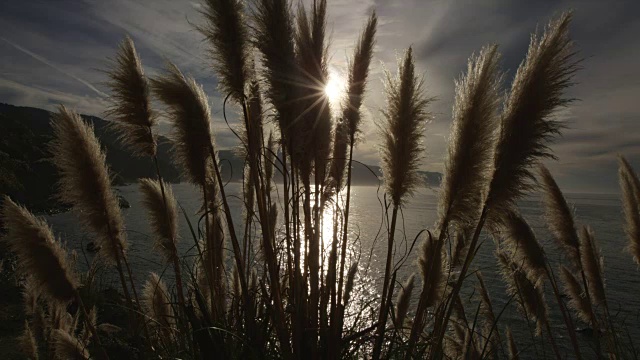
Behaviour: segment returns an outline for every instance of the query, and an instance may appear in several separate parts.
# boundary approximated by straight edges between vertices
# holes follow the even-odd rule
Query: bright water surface
[[[631,256],[623,250],[628,242],[622,228],[623,216],[618,195],[568,194],[567,198],[575,208],[575,214],[579,224],[588,224],[593,228],[604,257],[607,296],[611,313],[615,317],[614,326],[628,330],[630,338],[640,347],[640,308],[640,271],[633,262]],[[363,304],[379,295],[386,251],[383,223],[384,215],[381,205],[382,195],[376,188],[355,186],[352,190],[350,224],[351,252],[360,257],[355,299],[357,303]],[[142,282],[149,271],[166,272],[165,277],[171,282],[172,270],[162,264],[162,258],[153,250],[148,223],[136,184],[117,188],[130,203],[132,208],[123,210],[126,221],[130,246],[128,254],[138,282]],[[400,221],[396,251],[396,259],[401,258],[410,246],[412,241],[421,230],[431,228],[437,217],[437,199],[435,193],[428,189],[420,189],[405,207]],[[495,313],[500,313],[508,300],[493,252],[494,248],[493,242],[487,238],[473,263],[472,267],[482,271],[492,299]],[[511,327],[520,350],[527,353],[527,358],[552,357],[551,350],[531,347],[531,335],[522,317],[512,304],[507,306],[499,321],[501,332],[506,324]],[[532,197],[519,203],[522,214],[530,223],[552,262],[558,263],[560,256],[545,224],[540,198]],[[84,262],[81,249],[92,237],[79,227],[74,213],[63,213],[47,217],[48,221],[70,249],[78,249],[80,264]],[[200,206],[200,192],[190,184],[178,184],[173,186],[175,195],[195,227],[198,217],[196,213]],[[547,291],[546,298],[549,305],[554,331],[562,348],[570,352],[565,327],[551,293]],[[196,253],[190,231],[184,216],[180,214],[179,222],[181,239],[179,250],[190,262]],[[398,273],[398,281],[402,282],[414,272],[420,274],[416,260],[421,238]],[[239,229],[242,223],[241,201],[231,196],[230,204],[234,213],[234,222]],[[586,358],[593,353],[588,348],[593,345],[584,334],[579,334]],[[232,183],[226,186],[227,196],[240,193],[241,184]],[[116,277],[107,273],[102,278],[103,282],[117,286]],[[463,292],[466,298],[472,295],[475,277]],[[467,307],[467,316],[472,318],[476,308]],[[417,302],[417,290],[410,309],[415,309]],[[371,270],[365,270],[371,252]],[[330,222],[326,221],[324,228],[330,229]],[[577,327],[585,327],[578,320]],[[90,262],[92,255],[87,253],[87,257]],[[329,245],[327,236],[325,247]]]

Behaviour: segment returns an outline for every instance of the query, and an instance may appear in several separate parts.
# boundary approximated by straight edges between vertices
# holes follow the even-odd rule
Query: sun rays
[[[330,68],[328,79],[324,89],[325,96],[328,98],[331,108],[333,112],[339,111],[341,103],[345,95],[346,91],[346,80],[336,71]]]

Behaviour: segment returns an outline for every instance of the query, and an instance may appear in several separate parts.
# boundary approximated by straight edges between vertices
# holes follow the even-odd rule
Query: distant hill
[[[53,197],[58,176],[55,167],[47,160],[50,156],[47,149],[47,144],[52,138],[52,131],[50,123],[51,113],[42,109],[9,105],[0,103],[0,194],[7,194],[35,211],[43,211],[60,206]],[[142,177],[155,177],[155,169],[150,159],[135,158],[120,145],[115,134],[108,129],[108,121],[94,116],[81,115],[85,120],[93,124],[97,136],[107,155],[107,161],[114,176],[115,184],[131,183]],[[158,156],[160,169],[166,181],[177,182],[181,180],[180,171],[172,162],[170,139],[159,135]],[[219,150],[219,156],[221,163],[223,179],[230,181],[242,181],[243,161],[232,150]],[[378,185],[381,172],[379,166],[366,166],[354,163],[352,179],[354,185]],[[421,172],[426,186],[438,186],[443,175],[435,172]],[[277,173],[275,181],[281,181],[281,177]]]
[[[41,109],[0,104],[0,193],[5,193],[36,211],[48,210],[58,205],[53,196],[58,176],[55,167],[47,160],[50,156],[48,152],[47,145],[53,134],[50,123],[51,113]],[[155,172],[152,160],[135,158],[122,148],[113,132],[107,129],[108,122],[97,117],[82,115],[85,120],[93,124],[96,134],[107,154],[107,161],[114,176],[114,183],[121,184],[132,182],[141,177],[155,177]],[[168,138],[160,136],[158,150],[159,158],[159,166],[164,177],[169,181],[175,182],[180,180],[179,172],[170,160],[170,144]]]

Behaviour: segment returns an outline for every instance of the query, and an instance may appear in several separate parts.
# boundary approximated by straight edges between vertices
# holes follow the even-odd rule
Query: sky
[[[468,57],[488,44],[498,44],[505,78],[505,91],[526,53],[531,33],[540,32],[547,22],[567,10],[575,11],[571,34],[582,62],[574,84],[567,92],[567,96],[577,100],[555,114],[567,127],[552,147],[559,160],[545,162],[565,192],[619,193],[617,181],[617,156],[622,153],[640,171],[640,39],[639,1],[521,1],[499,0],[488,1],[400,0],[328,0],[328,24],[331,32],[330,67],[335,74],[344,74],[360,30],[371,11],[375,10],[379,18],[377,41],[364,106],[364,132],[355,154],[356,159],[374,165],[378,164],[378,135],[375,123],[380,120],[384,97],[382,79],[385,69],[395,72],[397,59],[409,46],[413,46],[417,70],[424,76],[426,95],[436,99],[429,107],[433,117],[424,134],[427,151],[421,166],[425,170],[442,171],[451,121],[455,82],[465,71]],[[1,0],[0,5],[0,102],[55,110],[57,105],[63,104],[85,114],[102,116],[108,104],[105,70],[116,53],[118,44],[127,34],[134,40],[147,75],[152,76],[161,73],[168,59],[203,85],[212,106],[215,139],[221,148],[230,148],[238,143],[222,119],[222,101],[203,37],[194,27],[203,23],[199,1],[163,0]],[[161,133],[168,133],[169,126],[165,119],[158,128]]]

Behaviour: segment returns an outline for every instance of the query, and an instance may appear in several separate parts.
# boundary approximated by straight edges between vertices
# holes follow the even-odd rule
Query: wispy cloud
[[[71,78],[81,83],[94,92],[99,95],[106,98],[108,95],[99,90],[90,83],[68,71],[65,70],[56,65],[45,58],[25,48],[10,41],[3,37],[0,37],[0,41],[1,39],[15,48],[37,60],[42,63]]]
[[[385,67],[395,72],[396,56],[409,46],[414,46],[418,70],[424,74],[428,94],[437,98],[431,109],[436,118],[426,129],[424,169],[441,171],[449,132],[455,79],[465,70],[467,58],[486,44],[497,43],[503,55],[502,65],[507,72],[507,85],[525,54],[530,34],[560,12],[572,8],[576,10],[571,32],[585,61],[569,96],[580,99],[560,115],[569,126],[553,147],[560,160],[548,164],[563,186],[574,188],[616,190],[615,155],[621,152],[628,156],[633,165],[640,167],[640,151],[634,144],[640,125],[640,104],[637,100],[640,89],[640,48],[634,46],[640,25],[636,15],[640,5],[632,1],[605,2],[594,0],[571,0],[563,2],[518,2],[499,0],[489,2],[429,0],[330,0],[328,25],[331,31],[331,66],[338,71],[344,71],[363,22],[374,8],[379,16],[378,39],[363,111],[365,120],[363,141],[358,144],[355,155],[359,160],[372,164],[378,163],[376,120],[384,103],[381,76]],[[214,111],[215,129],[221,146],[233,147],[236,141],[222,119],[221,111],[222,101],[216,89],[217,82],[204,49],[203,37],[193,27],[202,21],[197,0],[137,0],[29,1],[7,0],[0,18],[0,83],[0,100],[29,106],[50,107],[59,102],[77,106],[81,111],[101,115],[105,106],[104,74],[97,70],[106,68],[106,59],[114,55],[119,41],[128,33],[135,41],[148,75],[155,76],[169,59],[204,85]],[[234,125],[238,117],[228,108],[229,121]],[[313,0],[302,0],[308,6]]]

